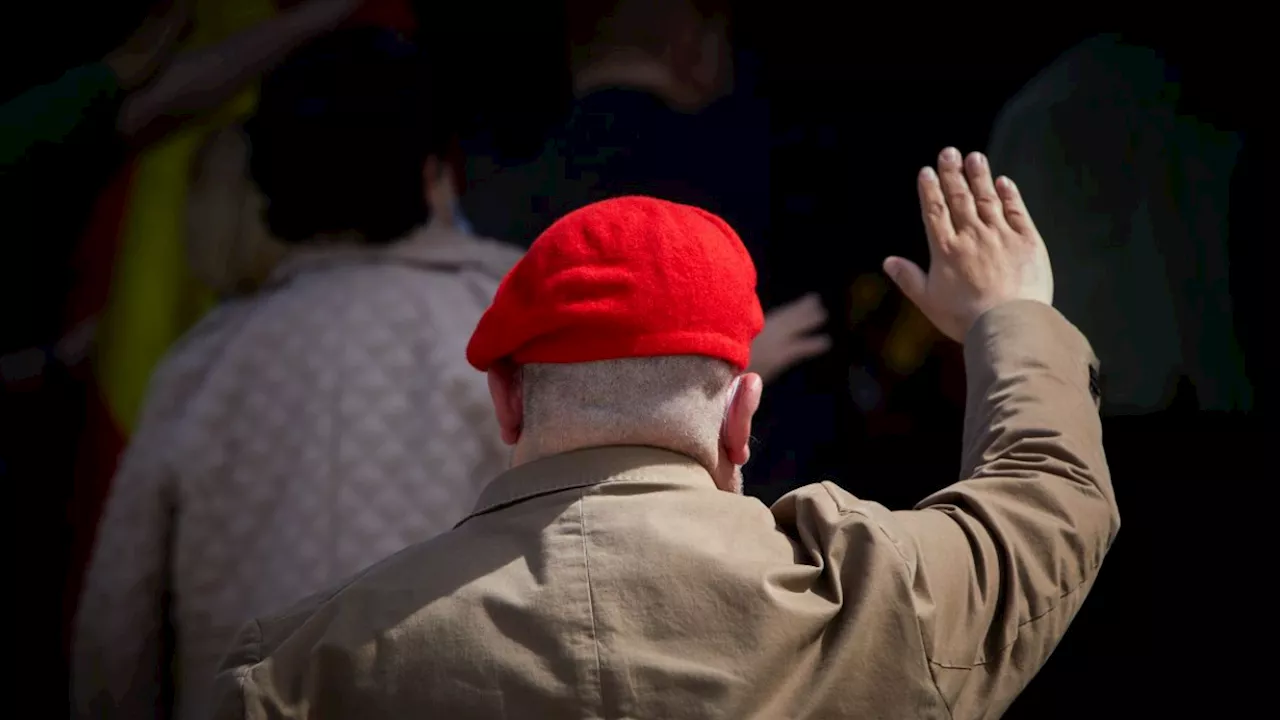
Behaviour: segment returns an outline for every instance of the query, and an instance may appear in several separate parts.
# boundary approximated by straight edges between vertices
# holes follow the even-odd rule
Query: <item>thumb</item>
[[[926,287],[926,276],[919,266],[909,260],[895,256],[886,259],[883,266],[885,271],[908,299],[920,308]]]

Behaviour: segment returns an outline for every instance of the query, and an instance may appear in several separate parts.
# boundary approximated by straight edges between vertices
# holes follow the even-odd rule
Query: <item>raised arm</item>
[[[187,120],[217,108],[235,96],[242,88],[279,62],[299,46],[337,28],[361,6],[363,0],[308,0],[274,18],[236,34],[210,47],[185,52],[176,56],[171,63],[159,70],[148,86],[131,94],[122,107],[118,123],[121,134],[142,145]]]
[[[961,481],[925,499],[912,511],[893,513],[886,529],[897,538],[912,577],[913,599],[930,668],[941,696],[954,718],[999,717],[1047,660],[1080,606],[1119,527],[1119,517],[1103,449],[1097,403],[1095,360],[1086,339],[1051,306],[1053,286],[1047,251],[1012,182],[993,183],[986,159],[975,152],[962,164],[959,154],[951,148],[941,154],[938,173],[926,168],[919,176],[919,192],[931,253],[929,274],[899,257],[886,260],[886,270],[941,331],[964,344],[968,389]]]

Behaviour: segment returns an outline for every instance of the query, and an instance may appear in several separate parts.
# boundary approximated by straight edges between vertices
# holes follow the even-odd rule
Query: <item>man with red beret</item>
[[[759,377],[742,371],[762,321],[752,264],[732,228],[706,211],[646,197],[618,197],[572,212],[547,230],[505,280],[467,347],[468,361],[488,375],[496,416],[513,451],[511,469],[490,483],[472,514],[452,531],[413,547],[278,616],[249,624],[231,650],[217,684],[216,717],[679,718],[893,717],[960,718],[999,716],[1046,661],[1082,602],[1120,525],[1098,420],[1094,357],[1085,338],[1051,307],[1053,283],[1046,249],[1012,181],[993,182],[985,157],[948,148],[917,182],[932,254],[929,273],[896,257],[884,269],[946,335],[964,344],[969,386],[961,481],[925,499],[914,510],[894,512],[825,483],[804,486],[769,508],[740,494],[739,469],[749,458],[752,415],[762,394]]]

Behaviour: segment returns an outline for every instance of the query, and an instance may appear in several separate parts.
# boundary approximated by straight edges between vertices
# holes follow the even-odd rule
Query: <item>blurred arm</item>
[[[149,86],[131,95],[122,108],[118,124],[121,133],[136,143],[153,139],[193,116],[216,108],[228,101],[247,84],[282,60],[297,47],[336,28],[360,6],[360,0],[311,0],[255,27],[243,31],[211,47],[182,53],[167,67],[161,70]]]
[[[1085,338],[1052,307],[1031,301],[1015,301],[995,308],[978,320],[965,339],[968,392],[964,437],[963,480],[925,499],[912,511],[893,513],[889,532],[897,536],[911,575],[912,591],[925,651],[939,692],[955,718],[998,717],[1048,659],[1082,603],[1119,528],[1119,516],[1104,454],[1097,405],[1095,360]]]
[[[106,154],[120,144],[115,134],[117,117],[127,94],[145,81],[166,56],[184,29],[188,16],[186,0],[176,0],[163,9],[164,2],[158,2],[141,26],[120,46],[116,48],[101,61],[71,69],[55,82],[29,89],[0,108],[0,168],[9,168],[21,160],[49,162],[47,158],[31,158],[33,154],[47,148],[56,156],[75,157],[80,164],[76,172],[83,172],[83,155],[97,151]]]

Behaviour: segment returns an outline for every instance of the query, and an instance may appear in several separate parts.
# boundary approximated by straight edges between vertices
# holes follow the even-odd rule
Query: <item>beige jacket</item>
[[[923,500],[914,510],[896,512],[825,483],[802,487],[768,508],[753,499],[717,491],[705,469],[685,457],[649,447],[605,447],[547,458],[511,469],[488,486],[471,515],[452,531],[403,551],[342,585],[277,616],[253,622],[241,632],[215,688],[215,718],[661,718],[982,718],[999,716],[1046,661],[1084,600],[1120,524],[1101,441],[1092,353],[1084,338],[1049,306],[1020,301],[992,310],[975,325],[966,342],[969,389],[961,481]]]

